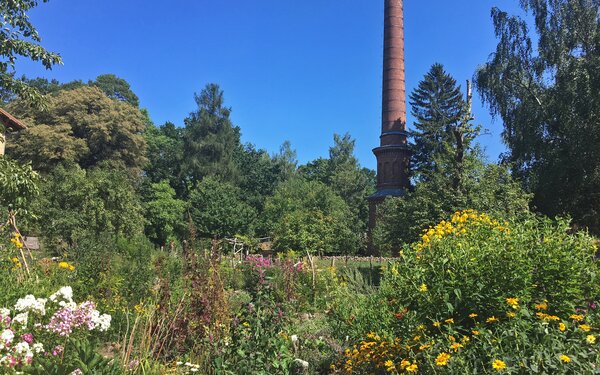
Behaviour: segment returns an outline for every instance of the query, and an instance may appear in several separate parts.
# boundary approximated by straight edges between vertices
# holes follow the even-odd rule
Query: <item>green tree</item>
[[[357,159],[354,155],[355,141],[348,133],[343,136],[334,133],[334,144],[329,151],[329,173],[328,184],[336,194],[344,200],[348,206],[354,219],[354,227],[358,234],[366,232],[369,211],[367,198],[375,192],[375,179],[374,172],[368,169],[360,167]]]
[[[375,190],[375,173],[371,170],[360,166],[357,159],[354,155],[355,141],[348,133],[342,136],[334,133],[334,144],[329,148],[329,159],[319,158],[300,167],[299,174],[307,180],[320,182],[328,186],[345,201],[351,211],[351,215],[354,221],[354,228],[357,233],[365,233],[368,219],[368,203],[367,199]]]
[[[161,246],[165,245],[167,241],[175,239],[176,235],[182,233],[186,223],[184,217],[186,210],[186,203],[176,198],[175,190],[170,186],[169,182],[165,180],[158,183],[151,183],[147,188],[143,205],[145,214],[143,215],[147,221],[146,228],[146,233],[149,239],[157,245]]]
[[[41,104],[41,94],[22,80],[15,79],[15,64],[19,56],[27,58],[33,61],[38,61],[47,69],[51,69],[53,65],[62,63],[62,59],[58,54],[46,51],[40,44],[41,39],[37,31],[29,19],[27,12],[39,4],[38,0],[9,0],[11,1],[0,1],[0,87],[4,90],[15,94],[22,99],[37,104]]]
[[[128,103],[135,107],[139,107],[139,98],[131,89],[130,85],[127,81],[112,74],[105,74],[97,77],[95,81],[90,81],[90,85],[98,86],[109,98]]]
[[[470,93],[467,93],[467,101],[463,99],[462,92],[455,79],[446,72],[442,64],[434,64],[410,96],[410,103],[412,107],[412,113],[415,118],[414,129],[411,133],[414,143],[412,147],[412,172],[417,181],[430,179],[437,174],[443,174],[449,177],[449,184],[457,194],[461,193],[463,183],[465,178],[465,163],[477,156],[477,148],[472,147],[472,143],[479,133],[479,127],[473,125],[470,110]]]
[[[456,211],[467,209],[474,209],[500,217],[507,218],[515,217],[527,212],[531,196],[523,191],[520,183],[514,180],[506,166],[492,164],[486,165],[480,161],[467,167],[468,177],[465,181],[464,194],[458,195],[448,186],[448,180],[441,175],[433,175],[430,180],[417,183],[413,191],[401,198],[388,198],[378,206],[378,223],[374,235],[374,242],[379,250],[385,254],[392,254],[400,250],[404,244],[411,243],[417,240],[424,229],[434,225]]]
[[[293,178],[281,184],[277,189],[274,195],[267,200],[264,214],[268,221],[270,232],[274,239],[276,248],[283,251],[293,250],[324,254],[351,254],[356,252],[360,243],[359,235],[354,231],[351,212],[345,202],[328,187],[321,182],[305,180],[301,178]]]
[[[217,237],[233,236],[237,234],[244,235],[251,234],[251,226],[256,216],[255,210],[240,198],[240,190],[236,187],[228,183],[221,182],[211,177],[207,177],[200,182],[191,190],[188,201],[190,208],[190,213],[197,230],[201,236],[206,237],[219,236]]]
[[[240,129],[232,124],[230,117],[231,109],[224,106],[223,91],[215,84],[208,84],[201,93],[194,96],[198,109],[185,119],[185,128],[183,136],[183,147],[184,157],[182,165],[182,171],[184,176],[193,182],[197,182],[208,176],[216,178],[222,181],[236,182],[239,177],[239,173],[235,161],[235,154],[240,151],[241,146],[240,139]]]
[[[35,203],[34,207],[39,216],[38,227],[47,241],[47,245],[56,250],[67,249],[76,244],[79,239],[88,234],[98,235],[107,233],[116,236],[135,236],[143,233],[144,221],[142,208],[139,197],[129,172],[108,166],[85,170],[76,165],[67,167],[60,165],[47,176],[41,187],[41,193]]]
[[[146,176],[153,182],[157,183],[161,181],[168,180],[171,186],[176,189],[179,195],[183,194],[184,186],[181,176],[181,166],[183,158],[183,148],[182,129],[177,127],[172,123],[168,122],[158,128],[152,124],[147,125],[145,133],[145,137],[147,145],[147,154],[148,162],[145,168]]]
[[[15,211],[19,213],[27,213],[30,208],[31,201],[39,194],[39,175],[32,169],[31,165],[22,166],[6,157],[0,156],[0,209],[5,213],[9,210]],[[6,218],[0,216],[0,222]]]
[[[521,7],[534,17],[534,27],[531,33],[527,20],[517,16],[512,16],[496,8],[492,9],[492,18],[498,42],[496,50],[485,65],[478,70],[475,77],[477,88],[495,116],[500,117],[504,124],[503,138],[509,149],[506,159],[514,165],[514,171],[523,181],[527,189],[534,193],[533,206],[549,216],[570,214],[578,224],[586,226],[596,233],[600,233],[600,147],[600,82],[600,0],[521,0]]]
[[[411,102],[416,120],[415,131],[411,133],[414,141],[415,188],[404,197],[399,199],[388,199],[378,207],[378,226],[374,233],[374,242],[382,252],[389,253],[399,250],[404,244],[414,242],[424,229],[436,223],[453,212],[465,209],[475,209],[508,217],[527,211],[530,198],[513,179],[505,166],[486,165],[485,158],[476,141],[480,128],[473,125],[470,110],[470,94],[465,102],[461,97],[461,92],[454,79],[445,72],[442,65],[434,64],[429,72],[411,95]]]
[[[71,90],[61,90],[47,97],[47,108],[43,111],[21,105],[20,101],[12,102],[8,107],[9,111],[29,125],[28,129],[15,135],[15,139],[8,144],[7,153],[22,162],[32,162],[36,170],[47,172],[61,162],[74,162],[85,168],[91,168],[105,161],[128,168],[136,173],[140,172],[146,163],[146,142],[143,134],[145,127],[144,117],[139,110],[128,104],[112,100],[96,87],[85,86]]]

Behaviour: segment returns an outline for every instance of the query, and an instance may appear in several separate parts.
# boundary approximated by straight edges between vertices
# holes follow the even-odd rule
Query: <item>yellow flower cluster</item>
[[[22,264],[19,259],[20,258],[14,257],[10,259],[13,264],[13,270],[19,269],[22,268]]]
[[[508,222],[501,223],[497,220],[493,219],[488,215],[484,213],[480,213],[474,210],[465,210],[454,213],[449,221],[442,221],[435,226],[424,230],[420,241],[416,246],[416,250],[420,251],[430,246],[434,242],[449,236],[457,236],[467,234],[470,227],[479,226],[487,226],[499,232],[504,232],[509,233]]]
[[[61,269],[70,270],[68,271],[73,271],[75,270],[75,266],[65,261],[61,261],[60,263],[59,261],[58,267]]]
[[[22,236],[18,233],[15,233],[11,239],[11,243],[16,247],[20,249],[24,247],[24,244],[22,240]]]
[[[418,347],[420,351],[426,350],[430,345],[419,344],[420,336],[416,336],[411,340],[404,342],[399,338],[392,340],[387,340],[374,333],[368,333],[367,339],[345,351],[343,360],[337,366],[332,364],[332,369],[338,369],[344,374],[349,374],[366,371],[368,369],[375,371],[384,371],[390,373],[415,373],[419,370],[416,361],[411,361],[408,354],[417,350]],[[405,358],[397,362],[398,358]]]

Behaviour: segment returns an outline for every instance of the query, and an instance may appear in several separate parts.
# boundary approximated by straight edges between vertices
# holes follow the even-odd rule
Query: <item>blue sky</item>
[[[326,155],[334,133],[350,132],[357,141],[356,155],[365,167],[375,168],[375,159],[370,150],[378,145],[381,116],[381,76],[383,33],[383,0],[162,0],[104,0],[100,1],[52,0],[31,11],[31,17],[43,39],[43,46],[61,53],[65,64],[49,71],[29,62],[18,63],[18,73],[67,81],[78,79],[86,81],[104,73],[112,73],[127,79],[156,124],[170,121],[183,126],[183,119],[196,108],[192,96],[210,82],[218,83],[225,92],[226,105],[233,108],[233,122],[242,128],[243,140],[274,153],[285,139],[291,141],[301,163]],[[407,91],[412,90],[434,62],[440,62],[461,83],[471,78],[477,66],[485,62],[496,45],[490,17],[491,7],[497,6],[512,13],[518,12],[518,0],[405,0]],[[489,131],[479,139],[486,148],[489,159],[495,161],[504,148],[500,140],[501,122],[492,120],[476,95],[474,111],[477,121]]]

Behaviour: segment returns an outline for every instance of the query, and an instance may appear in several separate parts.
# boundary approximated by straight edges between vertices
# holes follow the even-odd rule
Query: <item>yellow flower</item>
[[[423,293],[427,292],[428,290],[428,286],[424,283],[419,287],[419,291]]]
[[[68,269],[69,267],[69,263],[64,261],[63,261],[58,264],[58,267],[62,269]]]
[[[70,271],[74,271],[75,270],[75,266],[71,265],[69,265],[69,269]]]
[[[422,351],[427,349],[431,346],[428,344],[424,344],[420,346],[419,345],[419,350]]]
[[[439,322],[434,322],[433,325],[435,327],[440,327],[441,325],[441,323]]]
[[[249,326],[251,325],[247,322],[244,322],[242,325],[247,328],[251,327]]]
[[[565,363],[567,363],[571,362],[571,358],[569,356],[562,354],[560,356],[560,360]]]
[[[416,373],[418,369],[418,367],[416,363],[415,363],[413,364],[412,364],[406,368],[406,371],[410,373]]]
[[[561,322],[559,325],[559,330],[562,332],[564,332],[566,329],[567,328],[565,324]]]
[[[506,300],[507,304],[511,306],[513,308],[518,308],[519,300],[518,298],[506,298]]]
[[[463,345],[459,343],[455,343],[451,345],[451,349],[455,351],[456,352],[461,348],[463,348]]]
[[[450,319],[446,319],[445,322],[448,324],[452,324],[454,323],[454,319],[452,318],[448,318]]]
[[[511,311],[510,311],[506,313],[507,317],[510,318],[514,318],[516,315],[517,314]]]
[[[534,305],[535,309],[538,310],[547,310],[548,308],[547,300],[544,300],[544,302],[537,304]]]
[[[497,359],[492,363],[493,370],[494,369],[500,371],[506,368],[506,364],[504,361]]]
[[[576,314],[574,314],[570,316],[570,320],[571,319],[575,321],[581,321],[585,318],[584,317],[583,315]]]
[[[475,313],[472,313],[468,315],[470,316],[468,317],[473,318],[475,318],[479,315]]]
[[[596,337],[593,335],[589,335],[586,337],[586,341],[590,344],[595,344],[596,342]]]
[[[475,335],[479,335],[480,333],[480,331],[476,330],[472,330],[472,334]]]
[[[395,369],[394,362],[390,360],[387,360],[384,364],[386,367],[388,372],[390,372],[394,370]]]
[[[491,317],[486,320],[487,323],[493,323],[498,321],[498,319],[494,316]]]
[[[410,361],[409,361],[405,359],[403,360],[402,360],[401,364],[401,368],[403,369],[409,366],[410,365]],[[390,360],[389,362],[391,362]],[[389,365],[388,367],[390,367]]]
[[[439,354],[436,359],[436,365],[439,366],[446,366],[451,357],[451,355],[447,353],[444,352]]]
[[[589,332],[591,329],[591,327],[590,326],[586,324],[583,324],[579,326],[580,329],[585,332]]]

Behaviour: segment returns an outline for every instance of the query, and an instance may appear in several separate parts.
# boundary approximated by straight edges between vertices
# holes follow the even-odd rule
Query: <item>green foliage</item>
[[[185,128],[183,136],[183,143],[184,157],[182,167],[183,175],[192,182],[197,182],[208,176],[227,182],[236,182],[239,177],[234,155],[240,150],[240,129],[232,124],[230,118],[231,109],[224,106],[223,91],[215,84],[208,84],[201,93],[194,96],[198,109],[185,119]]]
[[[47,69],[51,69],[53,65],[62,64],[62,59],[58,54],[46,51],[39,43],[41,39],[37,31],[29,19],[27,12],[39,4],[38,0],[12,0],[0,2],[0,55],[4,57],[0,63],[0,88],[10,93],[14,93],[22,99],[38,105],[42,102],[40,93],[36,90],[22,81],[14,78],[15,66],[18,57],[24,57],[34,61],[38,61]]]
[[[30,164],[22,166],[6,157],[0,156],[0,208],[16,210],[26,213],[30,206],[31,202],[39,193],[39,176],[32,168]]]
[[[119,365],[118,361],[106,358],[96,352],[94,347],[88,341],[72,341],[68,344],[74,348],[75,355],[69,363],[57,363],[51,359],[46,359],[42,358],[39,362],[37,366],[27,370],[25,373],[37,375],[60,375],[69,374],[78,369],[84,374],[105,375],[115,375],[122,374],[122,369]]]
[[[168,181],[162,181],[158,183],[153,183],[148,186],[145,193],[144,212],[144,216],[147,221],[146,229],[146,233],[150,240],[158,245],[163,246],[170,240],[176,240],[176,235],[183,232],[185,225],[184,215],[186,210],[186,202],[176,198],[175,190],[170,186]]]
[[[373,171],[366,168],[361,168],[354,154],[355,142],[348,133],[342,136],[334,133],[334,144],[329,150],[329,159],[320,158],[300,167],[299,174],[307,180],[321,182],[329,187],[344,200],[351,212],[352,224],[355,232],[361,234],[366,232],[369,211],[367,198],[375,192],[375,183],[376,177]]]
[[[413,190],[400,199],[389,199],[378,207],[378,226],[373,234],[373,241],[381,253],[390,254],[399,250],[402,245],[416,240],[419,232],[424,228],[434,224],[450,213],[469,208],[511,217],[518,213],[527,211],[530,196],[524,193],[519,184],[513,179],[505,166],[492,164],[486,165],[483,154],[475,141],[480,128],[473,125],[470,110],[470,97],[466,102],[462,99],[460,89],[453,78],[445,72],[442,65],[434,64],[430,71],[420,83],[411,96],[412,111],[416,119],[415,131],[411,133],[414,140],[413,153],[414,174],[416,185]]]
[[[206,237],[219,236],[217,237],[232,236],[239,234],[248,234],[251,230],[251,224],[256,216],[255,210],[241,199],[239,189],[227,183],[220,182],[212,178],[206,177],[194,187],[189,194],[190,215],[200,235]]]
[[[351,213],[346,203],[323,183],[295,178],[280,185],[273,196],[267,200],[264,215],[268,221],[268,225],[274,238],[277,249],[284,251],[294,250],[302,252],[306,251],[323,254],[340,253],[352,254],[359,248],[359,236],[353,230]]]
[[[77,163],[83,168],[91,168],[103,162],[109,162],[114,165],[128,168],[134,173],[139,173],[146,162],[146,143],[142,133],[145,128],[144,118],[138,109],[128,104],[110,99],[96,87],[85,86],[72,90],[61,90],[47,98],[47,108],[43,111],[25,107],[18,101],[12,102],[8,107],[9,111],[27,123],[30,128],[15,135],[14,139],[7,145],[7,153],[22,162],[32,161],[34,169],[47,173],[60,163]]]
[[[499,116],[504,124],[503,138],[510,150],[506,157],[514,166],[515,171],[528,190],[534,193],[533,205],[541,212],[550,216],[570,214],[577,224],[586,226],[597,234],[600,230],[600,151],[596,146],[600,141],[600,20],[598,12],[600,4],[597,0],[573,0],[543,1],[523,0],[520,6],[534,18],[534,31],[530,32],[528,20],[508,14],[496,8],[491,11],[498,45],[490,60],[476,72],[476,84],[484,100],[490,107],[494,115]]]
[[[412,113],[415,118],[414,130],[411,135],[414,139],[412,150],[411,170],[420,179],[426,179],[435,173],[448,173],[446,164],[453,158],[460,140],[464,143],[463,148],[470,149],[470,145],[477,131],[471,127],[467,130],[461,139],[457,139],[454,133],[459,127],[467,114],[467,103],[463,100],[461,91],[455,79],[445,72],[442,64],[434,64],[410,96],[410,103],[412,107]]]
[[[146,176],[154,183],[158,183],[167,179],[171,185],[180,195],[184,189],[181,174],[181,165],[183,158],[183,150],[182,129],[177,127],[172,123],[168,122],[159,127],[152,125],[148,125],[145,132],[145,136],[147,145],[147,153],[148,163],[145,169]]]
[[[565,313],[573,312],[575,307],[586,307],[589,299],[597,297],[597,264],[594,258],[596,250],[592,239],[584,234],[568,235],[568,222],[562,220],[557,223],[532,217],[518,222],[500,223],[485,215],[468,211],[455,214],[450,221],[442,222],[423,235],[423,239],[417,245],[405,250],[400,261],[392,264],[388,271],[382,286],[382,294],[389,300],[393,300],[396,312],[407,308],[422,324],[453,318],[457,324],[469,325],[471,313],[498,317],[506,313],[506,298],[517,298],[524,303],[534,303],[548,300],[552,312]]]
[[[144,223],[140,201],[128,172],[121,170],[109,168],[95,168],[86,171],[77,166],[66,167],[60,166],[53,170],[41,187],[41,194],[35,205],[39,211],[39,218],[38,227],[43,230],[44,237],[53,249],[60,249],[76,243],[78,238],[85,232],[89,232],[97,234],[106,233],[117,235],[134,236],[142,232]]]
[[[109,98],[128,103],[134,107],[139,107],[139,99],[135,93],[131,89],[130,85],[127,81],[112,74],[105,74],[97,77],[95,81],[89,84],[99,87]]]
[[[390,198],[378,206],[378,224],[374,234],[374,243],[384,255],[394,253],[401,249],[403,245],[417,240],[420,232],[427,227],[435,225],[450,213],[468,208],[472,208],[484,212],[492,213],[500,217],[509,218],[528,212],[528,207],[530,196],[523,191],[520,184],[512,178],[507,168],[500,165],[488,165],[476,164],[469,168],[469,178],[465,181],[463,194],[458,195],[448,185],[448,180],[439,175],[433,175],[431,179],[421,182],[403,198]]]
[[[241,177],[238,185],[243,192],[244,200],[260,213],[264,208],[265,200],[274,193],[275,189],[280,183],[289,179],[295,170],[295,153],[289,147],[289,143],[285,143],[280,153],[271,157],[265,150],[258,150],[251,144],[245,145],[242,151],[237,154],[237,162]]]

